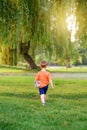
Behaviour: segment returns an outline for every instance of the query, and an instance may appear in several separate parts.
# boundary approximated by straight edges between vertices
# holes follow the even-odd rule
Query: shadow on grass
[[[18,125],[14,122],[10,122],[4,121],[0,121],[0,130],[15,130],[15,126]]]
[[[69,93],[67,94],[60,94],[62,95],[58,94],[49,94],[50,98],[58,98],[71,99],[77,100],[80,99],[87,99],[87,93],[81,93],[77,94],[73,93]]]
[[[29,98],[34,99],[38,99],[38,95],[34,93],[20,93],[22,94],[16,93],[0,93],[0,96],[4,96],[8,97],[6,96],[11,97],[24,98],[28,98],[31,99]]]
[[[73,93],[69,93],[67,94],[49,94],[48,96],[51,98],[58,98],[71,99],[77,100],[78,99],[87,99],[87,93],[81,93],[77,94]],[[22,94],[16,93],[0,93],[0,96],[12,97],[21,98],[26,98],[33,99],[37,99],[40,97],[38,95],[40,94],[32,93],[20,93]]]

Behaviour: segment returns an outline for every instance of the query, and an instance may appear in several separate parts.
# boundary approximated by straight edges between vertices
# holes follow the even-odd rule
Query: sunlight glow
[[[75,38],[76,32],[78,29],[76,22],[76,18],[75,15],[71,14],[71,15],[67,17],[66,21],[68,29],[71,33],[71,41],[74,42],[75,42]]]

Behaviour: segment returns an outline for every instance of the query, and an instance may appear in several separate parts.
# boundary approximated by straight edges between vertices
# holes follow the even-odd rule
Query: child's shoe
[[[44,106],[47,104],[43,103],[41,104]]]

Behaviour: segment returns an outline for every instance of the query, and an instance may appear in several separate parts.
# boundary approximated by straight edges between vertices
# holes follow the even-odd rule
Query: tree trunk
[[[66,66],[67,68],[71,68],[72,66],[71,65],[70,58],[69,56],[66,60]]]
[[[24,53],[24,58],[28,63],[30,65],[31,69],[37,69],[37,67],[34,61],[31,56],[27,53]]]
[[[38,67],[35,63],[31,56],[28,54],[30,47],[30,41],[27,43],[22,44],[24,43],[22,43],[20,44],[21,54],[23,54],[24,58],[28,63],[29,64],[31,69],[37,69]]]

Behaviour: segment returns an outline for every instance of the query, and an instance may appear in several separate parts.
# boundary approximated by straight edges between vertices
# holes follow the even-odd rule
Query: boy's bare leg
[[[46,95],[45,94],[41,94],[40,96],[42,104],[43,103],[45,103]]]
[[[46,95],[44,95],[44,98],[46,102]]]

